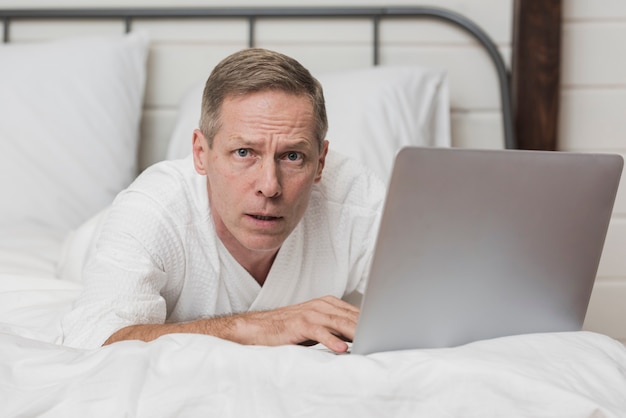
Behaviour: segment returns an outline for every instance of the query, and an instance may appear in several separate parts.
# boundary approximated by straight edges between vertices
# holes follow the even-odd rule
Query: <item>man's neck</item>
[[[230,235],[222,238],[218,232],[218,237],[231,255],[262,287],[267,278],[277,254],[279,250],[267,251],[252,251],[242,246],[235,238]]]
[[[277,253],[277,251],[273,253],[269,253],[269,257],[264,254],[260,257],[254,257],[256,254],[252,257],[238,257],[234,254],[233,256],[238,263],[258,282],[260,286],[263,286],[266,279],[270,271]]]

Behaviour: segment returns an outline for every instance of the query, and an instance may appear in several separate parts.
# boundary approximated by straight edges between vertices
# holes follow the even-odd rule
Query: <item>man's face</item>
[[[210,149],[200,130],[194,131],[194,160],[197,172],[207,175],[207,189],[213,218],[218,235],[224,244],[236,258],[239,253],[262,252],[275,253],[302,218],[309,202],[312,186],[320,181],[328,144],[325,140],[321,153],[317,140],[313,135],[314,120],[313,107],[307,97],[269,90],[242,96],[231,96],[226,98],[221,107],[221,126]]]

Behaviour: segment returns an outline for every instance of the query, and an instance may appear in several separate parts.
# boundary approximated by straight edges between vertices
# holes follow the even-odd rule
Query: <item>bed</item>
[[[136,23],[154,19],[243,19],[247,28],[247,45],[255,45],[255,24],[261,19],[343,18],[364,19],[373,23],[372,63],[379,63],[378,25],[383,19],[434,18],[460,26],[484,46],[496,70],[502,106],[503,148],[528,148],[513,121],[513,112],[521,109],[511,97],[509,78],[498,50],[479,27],[461,15],[437,8],[347,8],[0,10],[6,45],[0,48],[0,189],[4,198],[0,208],[0,415],[4,417],[131,416],[271,416],[448,416],[617,417],[626,416],[626,348],[612,337],[589,331],[511,336],[452,348],[375,353],[367,356],[335,355],[311,347],[297,346],[268,347],[240,345],[208,336],[180,334],[166,336],[149,343],[129,341],[91,350],[63,346],[60,320],[81,291],[81,269],[92,248],[103,211],[118,192],[128,185],[142,168],[162,158],[183,158],[190,150],[190,133],[198,119],[202,80],[192,80],[177,106],[174,126],[163,144],[141,140],[151,36]],[[445,70],[422,66],[384,66],[314,73],[324,85],[330,120],[329,136],[337,152],[348,153],[387,179],[394,153],[404,145],[451,146],[449,83]],[[34,23],[58,18],[85,20],[119,20],[126,34],[12,44],[12,31],[22,20]]]

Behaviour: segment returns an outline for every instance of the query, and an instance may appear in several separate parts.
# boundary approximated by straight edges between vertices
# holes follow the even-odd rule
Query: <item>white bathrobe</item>
[[[302,220],[282,245],[262,288],[253,278],[230,254],[217,237],[209,208],[205,177],[196,173],[191,158],[158,163],[147,170],[127,189],[119,194],[106,216],[94,250],[84,270],[84,290],[71,311],[63,320],[64,345],[87,348],[99,346],[114,332],[128,325],[186,321],[223,314],[270,309],[300,302],[325,295],[345,296],[355,291],[362,292],[368,272],[385,195],[385,188],[381,181],[358,164],[338,154],[329,152],[321,183],[314,186],[309,206]]]

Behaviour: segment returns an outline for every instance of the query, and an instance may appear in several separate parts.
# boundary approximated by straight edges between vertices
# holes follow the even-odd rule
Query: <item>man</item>
[[[378,180],[349,159],[328,152],[327,121],[322,88],[304,67],[290,57],[263,49],[245,49],[226,58],[212,71],[204,90],[200,128],[193,131],[193,153],[189,159],[159,163],[144,172],[129,188],[121,193],[110,208],[94,251],[84,270],[84,291],[62,323],[67,346],[92,347],[130,339],[149,341],[169,333],[202,333],[245,344],[279,345],[317,341],[338,352],[344,352],[353,337],[359,310],[340,298],[363,289],[369,266],[385,189]]]

